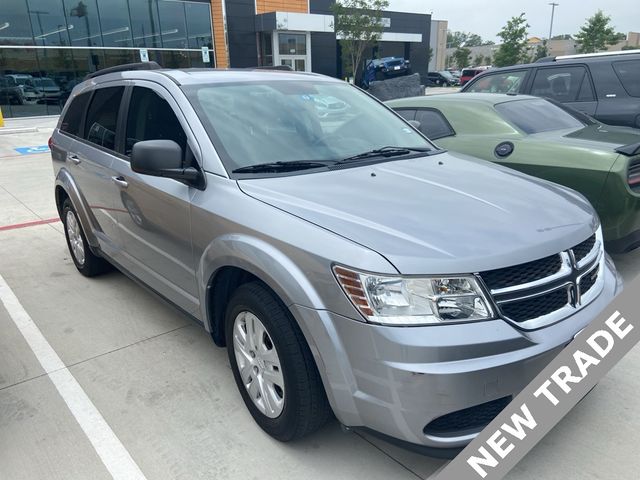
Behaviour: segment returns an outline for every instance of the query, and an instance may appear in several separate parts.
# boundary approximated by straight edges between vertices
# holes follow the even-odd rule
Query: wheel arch
[[[72,204],[76,212],[90,247],[95,252],[99,247],[99,243],[92,227],[90,212],[87,208],[79,189],[76,184],[71,175],[66,169],[61,169],[56,176],[55,185],[55,196],[56,204],[59,215],[62,221],[62,212],[64,201],[68,198]]]

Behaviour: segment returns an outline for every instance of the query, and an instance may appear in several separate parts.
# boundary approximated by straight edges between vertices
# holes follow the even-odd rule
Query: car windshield
[[[184,90],[222,158],[228,171],[271,162],[337,161],[384,147],[399,147],[411,149],[436,149],[428,141],[383,105],[347,83],[323,81],[278,80],[274,81],[184,86]]]
[[[587,125],[563,109],[544,99],[526,99],[506,102],[495,105],[495,108],[502,117],[526,133],[531,134],[539,133],[549,131],[569,129],[580,129]]]

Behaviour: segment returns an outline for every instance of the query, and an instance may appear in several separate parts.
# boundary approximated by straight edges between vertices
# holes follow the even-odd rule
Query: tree
[[[594,53],[600,51],[606,50],[607,45],[614,45],[620,41],[619,33],[615,32],[614,28],[610,25],[611,17],[607,16],[599,9],[592,17],[588,18],[586,22],[575,36],[578,46],[579,53]]]
[[[467,48],[461,47],[463,48],[459,48],[454,52],[453,57],[458,68],[463,68],[469,65],[471,55],[471,51]]]
[[[527,23],[524,12],[518,16],[511,18],[503,28],[497,35],[504,41],[499,47],[494,56],[494,64],[499,67],[513,65],[523,61],[527,55],[527,49],[528,45],[527,38],[528,31],[526,30],[531,26]]]
[[[427,66],[430,63],[433,57],[433,48],[431,47],[430,46],[427,55]]]
[[[479,54],[474,57],[473,64],[476,66],[482,65],[484,60],[484,56],[480,54]]]
[[[448,31],[447,34],[447,48],[459,48],[463,46],[467,47],[478,46],[484,45],[493,44],[493,42],[485,42],[480,35],[475,34],[470,32]]]
[[[634,50],[638,48],[639,47],[628,45],[626,45],[622,47],[621,50]]]
[[[569,34],[562,34],[560,35],[556,35],[551,38],[551,40],[570,40],[574,38]]]
[[[382,19],[382,11],[387,8],[389,4],[387,0],[342,0],[333,4],[331,8],[334,15],[334,30],[336,35],[340,40],[342,51],[347,56],[347,75],[352,75],[355,81],[358,73],[358,69],[365,51],[375,46],[381,37],[383,29]]]
[[[543,40],[542,44],[538,44],[536,47],[533,57],[533,61],[549,56],[548,47],[547,48],[548,42],[547,40]]]

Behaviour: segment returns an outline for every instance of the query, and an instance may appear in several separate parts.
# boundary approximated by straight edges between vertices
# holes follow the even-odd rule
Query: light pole
[[[548,4],[548,5],[552,6],[551,21],[550,23],[549,40],[550,41],[552,37],[552,33],[554,16],[555,8],[557,6],[559,6],[559,3],[552,2]]]

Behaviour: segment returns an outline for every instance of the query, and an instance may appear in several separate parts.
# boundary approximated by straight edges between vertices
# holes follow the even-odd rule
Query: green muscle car
[[[601,219],[607,249],[613,253],[627,252],[640,246],[640,130],[606,125],[570,108],[546,99],[531,96],[467,93],[438,95],[398,99],[387,103],[442,148],[487,160],[575,189],[587,197],[596,209]]]

